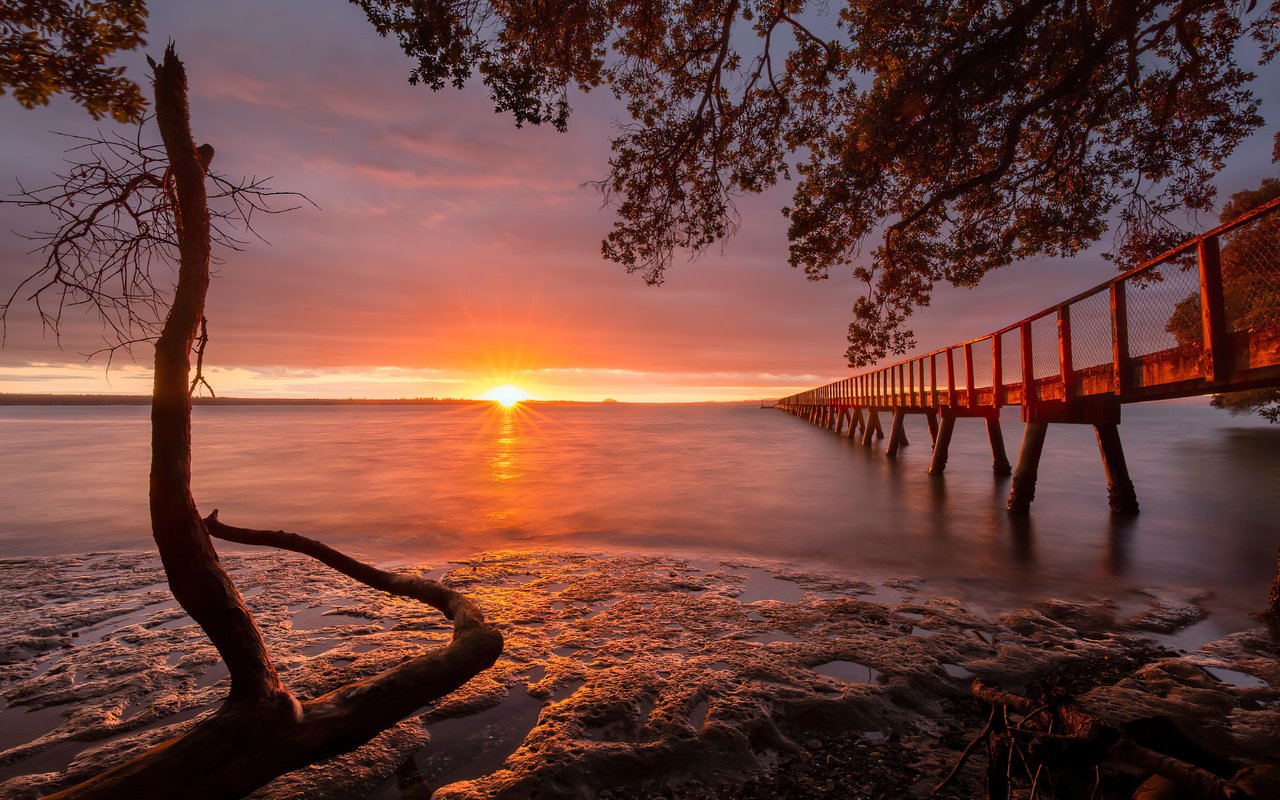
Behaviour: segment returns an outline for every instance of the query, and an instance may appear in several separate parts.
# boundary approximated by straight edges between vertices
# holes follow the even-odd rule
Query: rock
[[[1153,775],[1141,784],[1132,796],[1132,800],[1197,800],[1194,794],[1177,783],[1163,776]]]
[[[1257,800],[1280,798],[1280,768],[1275,765],[1254,765],[1240,770],[1233,779],[1238,787]]]

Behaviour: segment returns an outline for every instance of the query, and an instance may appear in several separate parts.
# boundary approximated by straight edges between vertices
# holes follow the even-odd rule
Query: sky
[[[157,55],[170,38],[189,69],[193,130],[216,148],[215,166],[226,175],[270,176],[273,188],[302,192],[318,206],[265,219],[259,230],[268,241],[223,256],[209,294],[206,375],[219,395],[249,397],[482,397],[501,384],[516,385],[536,399],[664,401],[772,399],[849,375],[843,356],[850,308],[859,288],[846,269],[814,283],[786,264],[786,187],[739,202],[743,229],[723,247],[670,269],[665,285],[654,287],[600,256],[600,243],[614,217],[588,182],[605,176],[617,109],[605,92],[576,97],[568,133],[537,127],[515,128],[509,116],[495,114],[481,87],[433,92],[406,83],[410,65],[393,40],[379,39],[358,8],[336,0],[152,2],[148,52]],[[88,317],[69,315],[59,338],[42,329],[29,304],[12,310],[0,363],[0,392],[144,394],[150,392],[149,347],[113,359],[85,357],[103,346],[100,327]],[[1014,265],[989,276],[978,289],[940,288],[912,324],[923,353],[994,330],[1112,276],[1115,268],[1098,256],[1106,241],[1077,258]],[[113,129],[63,98],[31,111],[0,97],[0,195],[47,182],[67,145],[50,131],[81,133]],[[1218,181],[1221,199],[1278,171],[1269,158],[1280,110],[1280,67],[1258,69],[1265,126],[1238,151]],[[20,234],[44,227],[48,219],[10,206],[0,206],[0,288],[5,296],[40,263]],[[146,77],[141,53],[122,59],[135,81]]]

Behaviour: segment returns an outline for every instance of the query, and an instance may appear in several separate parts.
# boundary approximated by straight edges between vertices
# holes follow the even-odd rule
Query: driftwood
[[[237,798],[284,773],[359,746],[428,703],[456,689],[495,661],[502,648],[502,638],[469,599],[433,580],[384,571],[354,559],[315,540],[291,533],[240,528],[220,523],[216,510],[204,521],[211,536],[236,543],[274,547],[308,555],[370,587],[428,604],[453,621],[454,633],[451,643],[406,661],[378,675],[342,687],[312,700],[300,702],[286,693],[287,701],[271,703],[232,697],[217,713],[182,735],[86,782],[52,796],[57,798],[130,797]]]
[[[1272,797],[1271,788],[1259,789],[1253,769],[1233,770],[1234,776],[1228,779],[1198,765],[1140,744],[1127,731],[1068,705],[1062,697],[1049,696],[1037,701],[993,687],[976,678],[972,687],[973,696],[991,711],[986,725],[964,750],[950,774],[933,789],[935,794],[949,787],[979,745],[986,747],[987,765],[984,793],[985,800],[1006,800],[1013,797],[1014,783],[1024,780],[1030,787],[1026,796],[1031,800],[1049,796],[1044,787],[1051,779],[1050,769],[1092,776],[1093,787],[1089,797],[1100,797],[1100,768],[1104,759],[1131,766],[1170,782],[1201,800],[1260,800]],[[1267,773],[1268,788],[1275,775]]]

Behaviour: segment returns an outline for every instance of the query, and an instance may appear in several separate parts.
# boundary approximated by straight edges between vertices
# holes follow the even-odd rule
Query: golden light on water
[[[505,408],[512,408],[522,401],[528,399],[528,394],[519,388],[508,384],[500,386],[489,391],[485,398],[494,401]]]

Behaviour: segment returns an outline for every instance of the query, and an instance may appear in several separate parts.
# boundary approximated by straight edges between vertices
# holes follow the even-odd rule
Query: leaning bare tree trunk
[[[240,595],[218,560],[190,492],[191,460],[190,355],[203,315],[209,282],[210,220],[205,189],[205,173],[213,151],[208,147],[198,151],[190,129],[184,67],[170,48],[155,70],[156,119],[169,161],[174,196],[180,263],[173,304],[156,345],[152,409],[152,460],[150,476],[150,510],[153,532],[172,591],[183,608],[206,631],[226,663],[231,677],[231,702],[290,705],[259,632]]]
[[[359,746],[429,702],[457,688],[494,662],[502,650],[502,637],[466,598],[434,581],[383,572],[298,535],[236,528],[201,519],[190,491],[191,416],[190,355],[203,315],[209,282],[210,224],[204,177],[213,150],[206,145],[197,149],[190,129],[184,67],[170,45],[161,64],[154,64],[156,117],[170,165],[180,256],[179,277],[171,309],[157,343],[153,394],[150,505],[153,532],[172,591],[183,608],[205,630],[227,665],[232,686],[226,705],[191,730],[89,780],[53,795],[60,798],[237,798],[287,772]],[[235,585],[221,565],[210,538],[211,527],[221,539],[293,550],[310,556],[366,584],[432,605],[455,622],[451,644],[302,704],[283,685],[271,661],[262,636]]]

